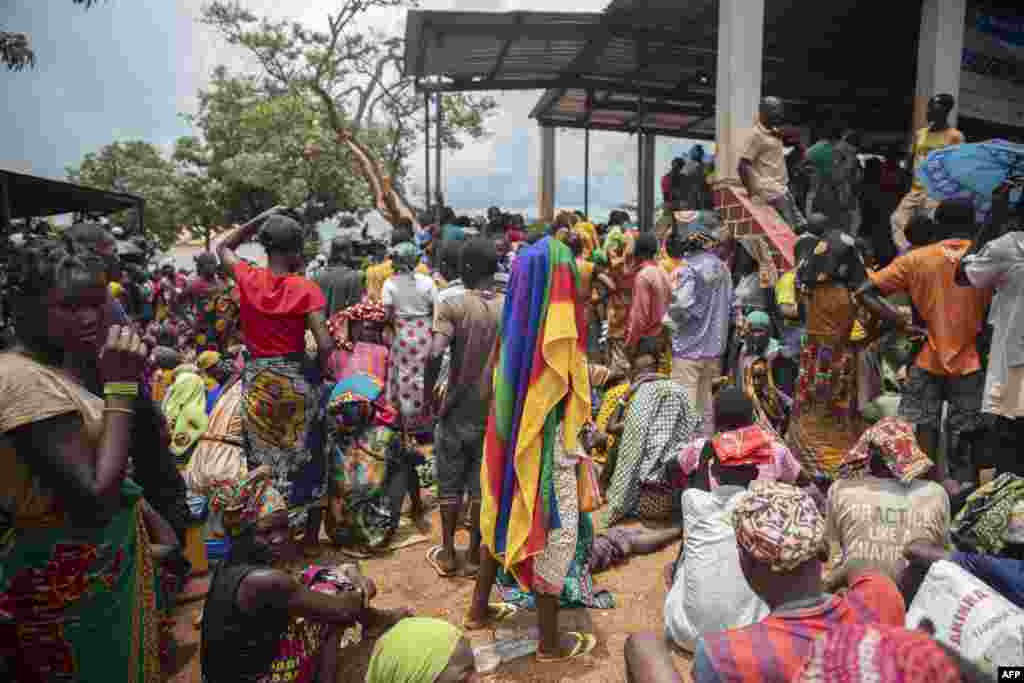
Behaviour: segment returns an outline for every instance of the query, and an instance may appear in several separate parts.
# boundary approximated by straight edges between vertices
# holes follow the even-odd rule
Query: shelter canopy
[[[406,32],[405,70],[427,91],[456,91],[529,89],[546,90],[531,115],[544,125],[644,132],[706,139],[714,136],[714,101],[717,60],[718,3],[714,0],[615,0],[601,13],[409,11]],[[842,0],[814,3],[789,0],[766,1],[763,93],[780,96],[794,108],[794,118],[807,123],[823,122],[834,116],[862,130],[908,130],[914,95],[921,0],[905,0],[887,4],[883,13],[875,3]]]
[[[5,184],[10,218],[15,219],[49,216],[70,213],[82,213],[105,214],[125,209],[141,207],[145,201],[140,196],[97,189],[68,182],[48,179],[0,169],[0,184]]]

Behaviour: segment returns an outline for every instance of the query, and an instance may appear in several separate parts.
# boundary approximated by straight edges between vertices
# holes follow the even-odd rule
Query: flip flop
[[[344,547],[339,549],[339,553],[345,557],[351,559],[359,560],[366,559],[373,557],[371,553],[362,549],[353,547]]]
[[[438,559],[438,555],[443,551],[443,546],[437,545],[430,548],[426,554],[426,560],[434,569],[440,578],[447,578],[455,576],[458,570],[445,570],[441,565]]]
[[[472,621],[466,616],[462,623],[462,628],[466,631],[474,631],[486,629],[499,623],[513,616],[518,613],[519,608],[513,604],[502,602],[488,604],[489,610],[493,612],[493,616],[482,622]]]
[[[556,663],[569,661],[588,654],[593,651],[597,643],[597,639],[594,635],[577,632],[570,632],[569,635],[576,639],[576,643],[569,655],[562,657],[550,657],[541,655],[539,651],[536,655],[536,661],[539,663]]]

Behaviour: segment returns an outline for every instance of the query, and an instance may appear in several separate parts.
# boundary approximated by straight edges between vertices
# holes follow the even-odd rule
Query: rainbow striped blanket
[[[498,363],[495,369],[494,395],[487,427],[481,476],[483,495],[481,517],[482,541],[526,590],[532,590],[533,558],[545,549],[549,530],[561,528],[553,483],[555,433],[560,419],[564,421],[563,438],[566,453],[575,453],[578,432],[591,415],[590,391],[586,353],[586,327],[583,304],[577,300],[578,276],[572,252],[560,241],[548,237],[518,252],[508,289],[498,342]]]

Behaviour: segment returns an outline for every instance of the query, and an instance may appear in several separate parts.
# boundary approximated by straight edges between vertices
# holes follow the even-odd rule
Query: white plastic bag
[[[994,675],[998,666],[1024,666],[1024,612],[983,582],[954,563],[943,561],[933,564],[906,615],[906,628],[916,629],[924,618],[930,619],[935,627],[935,638],[957,651],[964,657]]]

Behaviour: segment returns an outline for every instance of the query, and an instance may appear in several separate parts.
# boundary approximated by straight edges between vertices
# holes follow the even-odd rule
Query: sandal
[[[439,561],[438,557],[443,550],[443,546],[437,545],[430,548],[426,554],[426,560],[434,569],[440,578],[447,578],[455,576],[458,572],[457,568],[447,570],[442,567]]]
[[[536,661],[539,663],[556,663],[569,661],[590,653],[595,649],[597,643],[597,639],[594,635],[577,632],[570,632],[569,635],[575,638],[576,643],[570,652],[567,656],[547,656],[543,655],[538,651],[536,655]]]
[[[468,631],[475,631],[489,628],[513,616],[518,613],[519,608],[513,604],[502,602],[490,603],[488,606],[491,613],[487,619],[482,621],[473,621],[468,616],[463,619],[462,626],[463,630]]]

